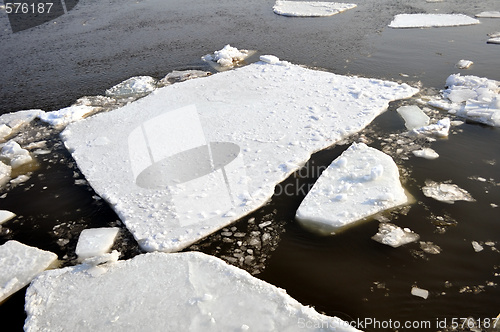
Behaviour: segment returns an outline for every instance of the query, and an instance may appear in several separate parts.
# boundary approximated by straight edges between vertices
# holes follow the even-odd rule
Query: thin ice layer
[[[389,27],[394,28],[414,28],[437,27],[447,27],[454,26],[471,25],[478,24],[481,22],[478,20],[462,14],[399,14],[394,17],[393,21],[389,25]]]
[[[263,205],[274,194],[274,187],[304,164],[312,154],[362,129],[387,108],[389,101],[409,97],[419,91],[407,85],[373,79],[341,76],[326,72],[311,70],[279,60],[276,64],[259,63],[206,77],[179,83],[159,89],[142,99],[114,111],[100,114],[72,124],[64,131],[62,136],[78,165],[91,185],[114,209],[142,247],[148,251],[177,251],[229,224]]]
[[[408,130],[410,130],[421,127],[426,126],[429,124],[430,119],[418,106],[414,105],[408,106],[402,106],[397,109],[398,114],[405,120],[405,125]]]
[[[57,260],[57,255],[53,253],[25,245],[16,241],[11,240],[0,246],[0,303],[19,290],[31,282],[35,276],[46,269]]]
[[[384,210],[404,204],[408,201],[400,182],[398,169],[391,157],[362,143],[354,143],[323,172],[297,210],[296,218],[304,227],[321,234],[332,234],[345,227],[355,222]]]
[[[174,254],[154,253],[140,255],[130,260],[94,267],[83,265],[50,271],[38,277],[26,291],[26,310],[28,317],[25,324],[25,331],[127,331],[132,330],[155,331],[327,331],[358,331],[338,318],[325,316],[291,298],[285,291],[254,277],[242,270],[227,264],[218,258],[195,252]]]
[[[356,4],[330,2],[308,1],[282,1],[278,0],[274,6],[273,9],[275,13],[280,15],[287,16],[308,17],[312,17],[331,16],[356,7]]]

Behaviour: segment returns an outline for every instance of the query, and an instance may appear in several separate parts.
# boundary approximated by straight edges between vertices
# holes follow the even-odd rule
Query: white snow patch
[[[454,184],[444,183],[440,183],[432,181],[426,181],[426,185],[422,189],[425,196],[430,197],[443,202],[452,204],[456,201],[462,200],[465,201],[474,202],[475,200],[467,191],[461,188]]]
[[[454,26],[471,25],[478,24],[481,22],[478,20],[462,14],[398,14],[389,25],[389,27],[394,28],[414,28],[437,27],[447,27]]]
[[[389,223],[380,223],[379,226],[378,233],[373,236],[372,239],[380,243],[396,248],[402,245],[413,242],[417,241],[419,239],[419,235],[407,228],[403,229],[393,224]]]
[[[422,148],[424,149],[416,150],[412,151],[415,156],[423,158],[433,160],[431,159],[435,159],[439,157],[439,155],[437,152],[430,148]]]
[[[220,50],[216,51],[212,54],[208,54],[202,57],[202,60],[208,62],[212,62],[216,63],[222,67],[232,67],[240,62],[244,60],[249,56],[250,56],[252,52],[243,49],[241,50],[231,46],[229,44],[225,46]]]
[[[106,90],[106,96],[118,98],[136,97],[140,97],[148,94],[155,90],[156,86],[156,80],[149,76],[135,76],[137,77],[132,77]]]
[[[411,106],[402,106],[397,109],[398,114],[405,120],[405,127],[409,130],[429,125],[430,118],[417,106],[413,105]]]
[[[500,18],[500,12],[498,11],[483,11],[483,12],[476,14],[475,17],[482,18]]]
[[[25,245],[16,241],[11,240],[0,246],[0,303],[19,290],[31,282],[35,276],[46,269],[57,260],[57,256],[53,253]]]
[[[463,59],[459,61],[458,61],[456,65],[455,66],[460,69],[466,69],[470,68],[473,64],[473,62],[469,60],[465,60]]]
[[[437,124],[433,124],[419,128],[416,128],[411,131],[411,133],[417,135],[421,135],[441,137],[447,137],[449,133],[450,125],[451,127],[451,122],[449,118],[445,118],[438,120]]]
[[[277,14],[285,16],[304,17],[318,17],[331,16],[356,7],[356,4],[342,3],[330,2],[308,1],[283,1],[277,0],[273,8],[274,12]]]
[[[4,144],[0,151],[0,158],[4,161],[8,163],[12,168],[16,168],[24,164],[29,163],[33,160],[28,150],[22,148],[17,142],[11,140]]]
[[[398,169],[391,157],[373,148],[367,146],[363,143],[354,143],[335,161],[322,173],[299,207],[296,213],[296,218],[306,229],[322,234],[332,234],[348,225],[384,210],[404,204],[408,201],[400,182]],[[343,164],[336,161],[341,157],[348,162],[342,167],[338,167]]]
[[[252,276],[243,270],[227,264],[218,258],[197,252],[176,253],[178,254],[152,253],[137,256],[131,260],[118,262],[101,267],[75,266],[43,273],[31,284],[26,293],[26,305],[27,319],[24,327],[27,332],[47,330],[56,331],[121,331],[136,330],[159,331],[238,331],[244,329],[252,331],[318,331],[314,326],[322,326],[324,331],[358,331],[340,319],[319,314],[313,308],[304,306],[289,296],[285,291]]]
[[[6,210],[0,210],[0,225],[10,220],[16,216],[14,213]]]
[[[429,295],[429,291],[424,289],[419,288],[414,286],[413,288],[412,286],[411,293],[412,295],[423,298],[423,299],[427,299]]]
[[[326,72],[312,70],[282,61],[275,65],[261,62],[202,78],[186,81],[159,89],[154,93],[114,111],[101,113],[70,125],[62,134],[62,138],[85,176],[96,192],[111,205],[142,247],[148,251],[174,251],[182,249],[258,208],[272,197],[276,185],[295,171],[309,159],[310,155],[362,129],[387,108],[389,101],[409,97],[419,91],[407,85],[373,79],[341,76]],[[90,144],[104,133],[110,142],[103,146]],[[311,118],[312,110],[323,119],[319,122]],[[361,97],[351,93],[354,88],[364,93]],[[385,169],[383,178],[392,172]],[[374,197],[382,207],[386,204]]]
[[[76,248],[76,253],[79,259],[81,260],[92,257],[102,255],[108,252],[112,247],[119,230],[119,228],[114,227],[110,228],[104,228],[84,229],[80,234]]]
[[[43,121],[51,125],[56,128],[62,128],[71,123],[83,119],[87,115],[93,112],[95,109],[94,107],[85,105],[79,105],[77,106],[72,106],[55,111],[49,112],[40,113],[39,118]]]

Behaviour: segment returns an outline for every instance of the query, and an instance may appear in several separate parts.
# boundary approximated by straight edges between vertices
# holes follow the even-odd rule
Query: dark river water
[[[213,254],[285,290],[303,304],[314,306],[318,311],[347,320],[368,320],[429,323],[430,331],[444,330],[456,318],[491,319],[499,315],[500,235],[500,176],[500,129],[471,123],[452,127],[449,137],[432,143],[416,141],[408,142],[433,148],[441,156],[434,160],[416,158],[410,153],[399,153],[395,142],[406,129],[395,109],[402,104],[414,104],[411,100],[394,103],[363,132],[347,141],[314,155],[306,166],[277,187],[273,199],[254,213],[187,249]],[[48,111],[68,106],[81,96],[103,94],[106,89],[132,76],[145,75],[161,78],[173,70],[198,69],[211,70],[199,57],[230,44],[235,47],[255,50],[260,54],[273,54],[288,61],[337,73],[396,80],[421,87],[425,94],[437,94],[450,74],[476,75],[500,81],[500,45],[486,44],[487,34],[500,30],[500,19],[482,19],[478,26],[423,29],[391,29],[386,27],[395,14],[424,12],[476,14],[486,10],[500,10],[498,0],[478,1],[445,0],[441,2],[382,0],[357,0],[358,8],[327,18],[291,18],[275,15],[272,11],[273,1],[256,0],[204,2],[199,0],[99,1],[86,0],[64,15],[40,26],[13,34],[3,11],[0,16],[0,54],[3,64],[0,73],[0,113],[36,108]],[[97,196],[86,182],[54,130],[41,123],[34,123],[25,135],[37,135],[46,140],[51,154],[38,156],[38,165],[27,182],[4,188],[1,193],[0,209],[14,211],[18,216],[0,227],[0,244],[12,239],[57,253],[63,265],[75,264],[74,251],[80,230],[91,227],[119,226],[122,230],[115,246],[127,259],[141,252],[135,241],[106,203]],[[440,254],[425,253],[418,242],[393,249],[370,239],[378,230],[378,220],[369,220],[331,237],[320,237],[303,230],[294,220],[296,210],[322,169],[342,153],[352,141],[363,140],[391,155],[399,166],[405,188],[416,199],[412,205],[375,217],[411,229],[420,235],[420,241],[431,242],[441,248]],[[427,179],[439,182],[450,181],[467,190],[477,201],[446,204],[424,196],[421,189]],[[24,289],[0,306],[0,321],[7,322],[10,331],[22,330],[24,318]],[[425,300],[410,294],[413,285],[428,290],[430,296]],[[471,69],[459,70],[454,65],[461,59],[473,60]],[[485,250],[475,253],[471,241],[481,243]],[[396,329],[378,329],[368,325],[360,328],[368,331]],[[435,119],[447,116],[442,110],[434,114]],[[293,191],[293,195],[283,194],[283,187]]]

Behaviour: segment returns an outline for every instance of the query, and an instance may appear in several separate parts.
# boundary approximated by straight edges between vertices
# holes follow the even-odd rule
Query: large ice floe
[[[53,253],[25,245],[16,241],[11,240],[0,246],[0,303],[19,290],[30,283],[36,275],[42,272],[52,265],[57,259],[57,255]]]
[[[443,99],[430,101],[429,105],[447,110],[451,113],[464,118],[477,122],[493,126],[500,126],[500,82],[475,76],[462,76],[459,74],[449,75],[446,81],[446,89],[442,91],[442,95]]]
[[[380,151],[361,143],[354,143],[323,172],[297,210],[296,218],[303,226],[312,231],[322,234],[332,234],[353,223],[387,209],[407,203],[408,199],[400,182],[398,169],[391,157]]]
[[[362,129],[387,108],[389,101],[413,96],[418,90],[407,85],[381,80],[341,76],[327,72],[312,70],[274,58],[273,64],[261,62],[210,76],[182,82],[156,90],[150,95],[111,112],[101,113],[70,125],[62,134],[63,140],[87,179],[96,192],[111,205],[144,250],[173,252],[182,249],[231,223],[261,206],[272,197],[276,185],[302,166],[312,154]]]
[[[308,17],[314,17],[331,16],[356,7],[356,4],[330,2],[308,1],[285,1],[277,0],[273,8],[274,12],[277,14],[285,16]]]
[[[285,291],[253,277],[245,271],[227,264],[218,258],[195,252],[173,254],[151,253],[137,256],[130,260],[96,266],[80,265],[46,272],[33,281],[26,294],[26,311],[28,316],[25,325],[25,331],[125,331],[136,330],[159,331],[350,331],[357,331],[339,318],[325,316],[291,298]],[[94,269],[102,269],[101,274],[88,273]]]
[[[462,14],[421,14],[399,14],[395,16],[393,20],[389,25],[389,27],[394,28],[414,28],[437,27],[443,27],[458,26],[479,24],[481,22],[478,20]]]

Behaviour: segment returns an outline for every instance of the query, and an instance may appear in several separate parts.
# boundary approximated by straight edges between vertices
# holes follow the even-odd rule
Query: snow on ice
[[[79,259],[81,260],[96,256],[100,256],[107,253],[112,247],[119,230],[118,228],[114,227],[110,228],[104,228],[84,229],[80,234],[76,248],[76,253]]]
[[[379,226],[378,233],[373,236],[372,239],[380,243],[396,248],[402,245],[413,242],[417,241],[419,239],[419,235],[407,228],[403,229],[391,223],[380,223]]]
[[[19,290],[31,282],[35,276],[49,267],[57,260],[57,256],[53,253],[28,246],[13,240],[11,240],[0,246],[0,303]]]
[[[356,7],[356,4],[343,3],[329,2],[307,1],[285,1],[277,0],[273,8],[274,12],[277,14],[285,16],[306,17],[316,17],[331,16]]]
[[[500,126],[500,82],[474,76],[462,76],[459,74],[455,74],[449,76],[446,82],[446,89],[442,91],[443,100],[433,100],[429,102],[429,105],[447,110],[450,113],[477,122],[493,126]]]
[[[147,76],[139,76],[135,77],[132,77],[106,90],[106,96],[117,98],[137,97],[146,95],[152,92],[156,87],[156,81],[154,78]]]
[[[303,165],[311,155],[362,129],[387,108],[389,101],[409,97],[419,91],[407,85],[381,80],[341,76],[326,72],[312,70],[283,61],[272,64],[260,62],[233,70],[164,87],[143,98],[111,112],[101,113],[70,125],[62,134],[63,140],[94,190],[111,205],[145,251],[178,251],[231,223],[261,206],[273,196],[275,186]]]
[[[432,181],[426,181],[425,185],[422,189],[425,196],[430,197],[443,202],[452,204],[456,201],[462,200],[464,201],[475,202],[474,198],[465,190],[461,188],[454,184],[444,183],[439,183]]]
[[[430,118],[417,106],[413,105],[411,106],[402,106],[397,109],[398,114],[405,120],[405,127],[409,130],[429,125]]]
[[[462,14],[397,14],[394,19],[389,25],[389,27],[394,28],[414,28],[437,27],[447,27],[454,26],[471,25],[478,24],[481,22],[478,20]]]
[[[22,148],[16,141],[10,140],[1,147],[0,154],[0,159],[7,164],[9,164],[12,168],[16,168],[24,164],[30,163],[33,160],[28,150]]]
[[[95,107],[84,105],[74,105],[56,111],[46,112],[39,114],[39,119],[51,125],[56,128],[62,128],[71,123],[82,119],[95,111]]]
[[[26,305],[27,319],[25,323],[25,331],[55,330],[60,331],[116,331],[131,330],[166,331],[301,331],[305,330],[328,331],[359,331],[336,317],[329,317],[318,313],[312,308],[304,306],[292,298],[283,290],[251,276],[250,274],[219,259],[199,252],[174,253],[152,253],[140,255],[130,260],[90,267],[86,264],[45,272],[32,283],[26,292]],[[94,273],[95,269],[101,269],[101,274]]]
[[[10,220],[16,216],[14,213],[6,210],[0,210],[0,225]]]
[[[248,57],[254,53],[254,52],[247,50],[240,50],[236,48],[231,46],[229,44],[225,46],[220,50],[216,51],[212,54],[208,54],[202,57],[202,60],[210,63],[214,63],[218,64],[221,68],[230,68],[245,60]],[[219,67],[214,67],[217,69]]]
[[[297,210],[296,217],[299,223],[309,230],[322,234],[333,234],[339,230],[355,222],[384,210],[389,209],[407,203],[408,199],[400,183],[398,169],[391,157],[362,143],[354,143],[323,172]]]

